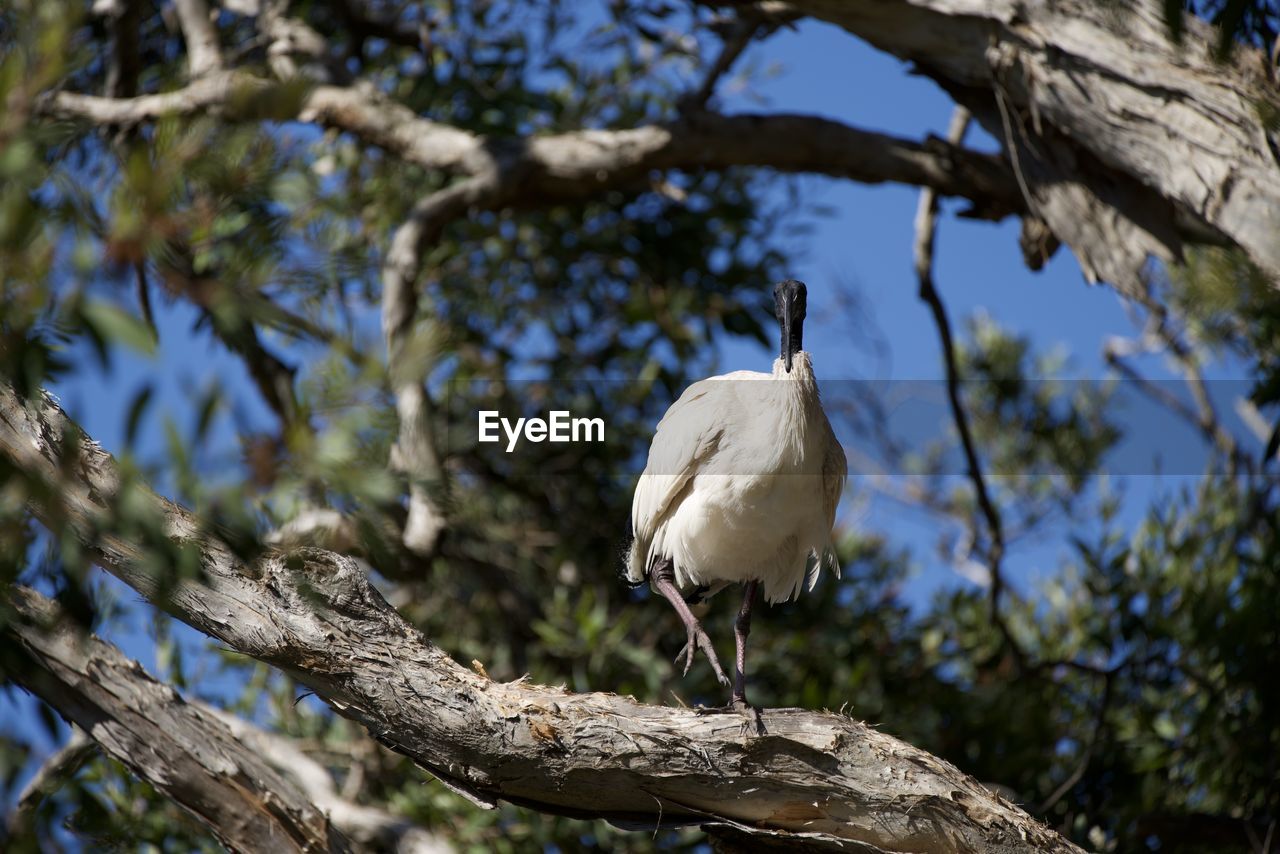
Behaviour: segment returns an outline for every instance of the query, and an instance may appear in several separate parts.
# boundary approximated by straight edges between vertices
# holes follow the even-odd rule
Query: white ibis
[[[746,587],[735,625],[736,658],[730,705],[749,709],[745,695],[745,646],[757,588],[770,603],[793,599],[805,585],[811,590],[824,563],[839,571],[831,535],[847,471],[846,457],[823,410],[809,355],[801,349],[808,291],[802,282],[787,279],[774,287],[776,314],[781,326],[781,353],[770,374],[742,370],[693,383],[667,411],[658,426],[631,504],[634,539],[627,556],[626,578],[637,585],[645,579],[672,604],[687,629],[687,643],[681,654],[686,675],[699,648],[704,652],[721,684],[730,685],[707,635],[680,591],[688,591],[693,602],[736,582]]]

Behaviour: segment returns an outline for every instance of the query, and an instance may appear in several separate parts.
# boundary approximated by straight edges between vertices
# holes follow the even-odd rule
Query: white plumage
[[[759,580],[767,602],[792,600],[805,585],[811,590],[821,567],[828,563],[838,574],[831,534],[847,470],[845,455],[822,408],[809,354],[799,352],[790,374],[779,357],[771,374],[742,370],[693,383],[660,420],[633,499],[632,518],[635,539],[628,555],[627,577],[639,584],[657,559],[670,556],[680,589]]]
[[[770,374],[742,370],[693,383],[669,409],[657,427],[644,473],[639,478],[632,504],[633,541],[627,556],[626,576],[634,584],[648,580],[676,609],[689,632],[684,653],[686,674],[697,649],[703,650],[721,682],[728,683],[709,640],[679,592],[697,588],[707,596],[734,582],[747,587],[735,627],[737,658],[732,703],[745,705],[745,645],[756,588],[772,603],[795,598],[806,584],[811,590],[824,564],[839,572],[831,534],[847,471],[846,458],[823,410],[809,355],[801,349],[807,294],[804,284],[790,279],[775,286],[774,294],[782,333],[781,354]]]

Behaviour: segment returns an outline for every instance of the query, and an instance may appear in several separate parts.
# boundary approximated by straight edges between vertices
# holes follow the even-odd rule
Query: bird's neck
[[[810,357],[807,352],[801,351],[793,354],[791,371],[787,372],[784,361],[780,358],[774,362],[772,379],[776,381],[774,385],[774,402],[777,407],[775,417],[783,422],[783,435],[790,436],[804,444],[816,408],[820,411],[820,399]]]
[[[810,356],[805,350],[794,353],[792,360],[792,368],[789,373],[782,358],[776,359],[773,365],[772,378],[796,384],[795,392],[816,392],[817,385]]]
[[[791,357],[791,370],[789,374],[781,359],[773,363],[773,382],[769,384],[769,432],[774,438],[771,442],[771,453],[778,455],[778,463],[783,466],[803,466],[804,459],[812,450],[812,445],[818,434],[814,432],[815,416],[823,409],[818,397],[818,384],[813,375],[813,362],[809,360],[809,354],[801,350]]]

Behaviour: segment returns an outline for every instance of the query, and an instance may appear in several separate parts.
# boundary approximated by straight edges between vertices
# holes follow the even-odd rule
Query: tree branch
[[[1264,116],[1280,110],[1280,96],[1262,71],[1266,58],[1254,47],[1237,43],[1229,61],[1220,62],[1214,49],[1217,35],[1207,22],[1185,13],[1182,43],[1170,40],[1163,4],[1149,0],[1126,2],[1119,8],[1084,0],[1029,5],[1008,0],[894,0],[875,4],[793,0],[790,9],[840,26],[878,48],[914,64],[969,109],[991,134],[1004,140],[1011,157],[1017,148],[1037,214],[1075,253],[1086,275],[1136,292],[1142,290],[1142,267],[1151,253],[1169,260],[1180,257],[1182,241],[1224,238],[1243,249],[1254,263],[1280,282],[1280,243],[1274,236],[1280,217],[1280,168],[1268,142]]]
[[[79,769],[99,748],[79,727],[73,727],[68,741],[45,760],[21,791],[6,821],[6,836],[0,837],[0,842],[17,839],[30,833],[31,822],[36,811],[44,800],[74,775]]]
[[[412,822],[381,809],[356,803],[338,792],[331,773],[319,762],[308,755],[289,738],[264,730],[237,716],[199,701],[191,701],[192,705],[223,722],[235,738],[295,784],[354,843],[380,851],[389,851],[398,854],[444,854],[453,850],[452,846]]]
[[[426,119],[368,87],[317,86],[303,101],[298,119],[348,133],[409,163],[462,177],[500,172],[521,179],[505,193],[493,197],[494,203],[513,204],[538,199],[547,202],[581,198],[630,183],[640,183],[654,170],[756,166],[791,173],[815,173],[870,183],[894,182],[933,187],[942,195],[964,197],[972,203],[971,217],[995,220],[1027,209],[1006,161],[931,138],[922,143],[859,129],[820,117],[788,114],[728,115],[700,112],[678,121],[621,130],[589,130],[523,139],[491,139]],[[40,110],[46,116],[109,125],[145,122],[169,115],[194,115],[212,112],[235,118],[239,107],[277,85],[244,73],[217,74],[172,92],[123,100],[56,91],[41,101]]]
[[[967,471],[988,530],[987,564],[990,577],[989,598],[989,615],[1000,630],[1003,639],[1021,667],[1026,666],[1025,656],[1004,619],[1000,607],[1000,599],[1005,585],[1002,564],[1005,548],[1004,528],[999,510],[991,498],[960,394],[960,377],[953,335],[945,307],[933,279],[933,264],[938,202],[935,190],[928,188],[921,191],[915,225],[914,262],[919,284],[919,296],[929,307],[937,328],[944,359],[948,395],[954,423],[960,438],[967,465]],[[963,107],[956,107],[948,132],[948,141],[959,145],[967,131],[971,118],[969,111]]]
[[[217,30],[210,15],[210,10],[205,0],[174,0],[179,21],[187,48],[189,73],[193,80],[223,69],[223,59]]]
[[[32,493],[32,509],[48,524],[71,526],[111,572],[194,628],[292,675],[342,714],[362,724],[377,741],[415,761],[481,804],[501,799],[553,813],[606,818],[632,828],[694,823],[751,835],[757,841],[830,850],[885,851],[1079,851],[1074,846],[942,760],[841,715],[792,709],[763,711],[769,736],[744,736],[739,714],[641,705],[610,693],[574,694],[521,681],[500,684],[460,666],[408,625],[381,597],[351,559],[312,548],[272,555],[246,566],[224,545],[202,534],[198,520],[185,510],[148,493],[133,495],[160,514],[170,538],[200,554],[204,573],[199,579],[159,579],[152,573],[139,545],[112,534],[100,524],[121,487],[112,457],[79,433],[51,400],[24,403],[7,387],[0,387],[0,452],[25,476],[57,487]]]
[[[83,730],[107,753],[121,762],[204,823],[229,849],[244,851],[347,851],[350,845],[303,793],[237,740],[220,720],[185,702],[169,687],[156,681],[114,647],[95,637],[86,638],[65,621],[51,601],[29,589],[14,587],[8,599],[19,617],[0,630],[17,662],[7,674]]]
[[[128,97],[135,94],[141,69],[139,28],[141,23],[140,0],[106,0],[94,4],[93,11],[105,18],[111,41],[110,57],[105,80],[105,94],[111,97]]]
[[[425,249],[438,238],[444,227],[476,204],[495,195],[500,187],[496,175],[469,178],[420,201],[394,235],[383,270],[382,324],[388,355],[388,373],[396,402],[399,430],[392,452],[392,468],[409,477],[410,501],[402,542],[411,553],[423,557],[433,555],[446,525],[442,505],[445,483],[434,435],[434,413],[425,383],[432,364],[432,344],[417,332],[418,290],[416,285]]]

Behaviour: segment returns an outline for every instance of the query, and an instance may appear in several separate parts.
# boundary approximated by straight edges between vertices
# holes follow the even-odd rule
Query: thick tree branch
[[[1280,95],[1262,71],[1266,60],[1255,48],[1238,45],[1231,60],[1220,64],[1213,49],[1218,35],[1204,22],[1187,13],[1182,44],[1172,42],[1162,12],[1168,5],[1150,0],[1131,0],[1118,5],[1082,0],[1033,4],[1004,0],[889,0],[877,3],[850,3],[837,0],[794,0],[790,9],[837,24],[883,50],[913,63],[945,88],[1013,152],[1017,150],[1036,213],[1074,251],[1088,277],[1141,292],[1141,269],[1149,254],[1177,258],[1184,240],[1222,236],[1243,249],[1254,263],[1280,281],[1280,162],[1275,131],[1263,119],[1280,111]]]
[[[187,511],[146,493],[135,497],[149,502],[179,546],[198,550],[204,567],[200,579],[157,579],[138,544],[113,535],[101,523],[121,487],[114,461],[98,445],[82,437],[51,401],[22,402],[8,387],[0,387],[0,452],[26,476],[58,487],[32,493],[32,509],[50,525],[70,524],[118,577],[195,628],[290,674],[386,746],[413,759],[481,804],[500,799],[550,812],[605,818],[633,827],[698,823],[765,842],[830,850],[883,851],[1078,851],[1075,847],[947,763],[844,716],[793,709],[764,711],[768,736],[744,736],[739,715],[650,706],[608,693],[575,694],[523,682],[497,683],[460,666],[409,626],[370,585],[353,560],[315,549],[276,554],[245,566],[226,547],[201,533],[201,524]]]
[[[192,705],[222,721],[239,741],[295,784],[354,843],[376,850],[407,854],[444,854],[453,850],[452,846],[414,823],[379,808],[356,803],[339,793],[330,772],[319,762],[309,756],[290,739],[267,731],[223,710],[193,700]]]
[[[931,139],[921,143],[860,129],[819,117],[787,114],[731,116],[701,112],[678,121],[623,130],[579,131],[525,139],[490,139],[419,116],[368,87],[317,86],[303,101],[298,118],[348,133],[409,163],[460,176],[477,176],[501,172],[513,181],[504,193],[493,197],[494,204],[545,203],[588,196],[623,184],[641,182],[654,170],[757,166],[785,172],[822,174],[870,183],[892,182],[933,187],[942,195],[963,197],[972,203],[971,216],[994,220],[1026,209],[1012,171],[1002,159]],[[109,125],[151,121],[166,115],[192,115],[212,112],[235,117],[239,109],[276,85],[243,73],[212,75],[174,92],[117,100],[65,92],[52,93],[40,104],[43,115]]]
[[[103,749],[200,820],[232,851],[347,851],[351,846],[301,791],[267,764],[258,754],[236,740],[223,721],[184,701],[171,688],[152,679],[134,662],[97,637],[84,637],[63,619],[51,601],[26,588],[12,588],[9,602],[20,617],[0,630],[6,646],[7,678],[17,681],[87,733]]]
[[[10,600],[24,621],[5,630],[15,644],[40,648],[26,663],[39,665],[39,671],[13,673],[69,720],[93,719],[96,734],[109,736],[104,749],[149,780],[174,778],[189,773],[193,763],[211,767],[235,797],[249,797],[256,812],[265,806],[273,821],[281,815],[287,823],[300,819],[313,826],[291,829],[290,836],[306,845],[316,842],[315,831],[329,833],[319,816],[324,816],[357,846],[400,854],[443,854],[453,848],[410,821],[377,808],[357,804],[339,795],[330,772],[287,738],[266,731],[238,717],[197,700],[185,700],[163,686],[112,645],[96,637],[86,638],[67,626],[54,603],[32,591],[18,587]],[[69,742],[49,759],[25,789],[10,820],[10,831],[100,747],[77,725]],[[157,727],[164,726],[165,743],[140,755],[121,755],[122,729],[149,745]],[[191,810],[220,834],[214,821],[240,823],[238,816],[214,816],[199,807]],[[261,777],[264,763],[280,777]],[[85,690],[84,676],[91,676],[96,687]],[[182,792],[170,789],[165,792],[175,798]],[[241,834],[239,841],[258,842]],[[168,765],[176,755],[182,764]],[[140,726],[139,715],[151,719]],[[219,754],[211,761],[200,756]]]

